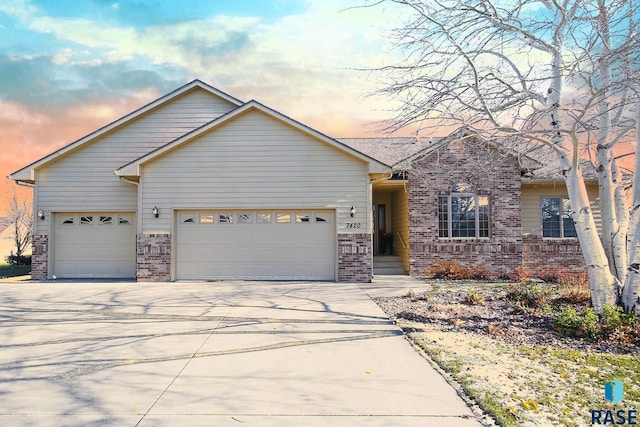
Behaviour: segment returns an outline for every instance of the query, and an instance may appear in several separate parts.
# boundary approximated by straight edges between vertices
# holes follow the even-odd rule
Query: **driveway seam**
[[[229,314],[237,305],[237,303],[230,307],[228,311],[222,316],[218,323],[211,331],[200,345],[192,354],[181,369],[179,371],[171,380],[167,386],[163,390],[135,425],[135,427],[138,427],[169,389],[185,370],[198,354],[218,328],[223,321],[227,318]]]

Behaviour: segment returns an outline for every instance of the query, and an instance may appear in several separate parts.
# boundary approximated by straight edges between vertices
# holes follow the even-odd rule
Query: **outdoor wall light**
[[[44,211],[41,209],[40,208],[37,212],[37,215],[38,219],[43,220],[45,219]]]
[[[355,217],[355,216],[357,212],[355,207],[353,205],[350,210],[350,215],[351,217]]]
[[[159,216],[159,212],[157,207],[155,207],[152,209],[152,213],[155,218],[158,218]]]

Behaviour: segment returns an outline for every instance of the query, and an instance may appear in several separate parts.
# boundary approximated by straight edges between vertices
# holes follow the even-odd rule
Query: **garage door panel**
[[[292,211],[256,211],[234,212],[178,212],[177,234],[176,279],[292,279],[334,280],[335,276],[335,231],[333,223],[334,211]],[[199,218],[212,216],[215,220],[202,223]],[[321,217],[324,222],[314,222],[314,215]],[[288,219],[289,223],[278,223],[277,218],[281,220]],[[305,220],[305,222],[295,222],[296,218]],[[241,224],[241,220],[251,221]]]
[[[135,214],[131,212],[122,213],[59,213],[55,215],[53,273],[57,278],[132,278],[136,276],[135,229]]]

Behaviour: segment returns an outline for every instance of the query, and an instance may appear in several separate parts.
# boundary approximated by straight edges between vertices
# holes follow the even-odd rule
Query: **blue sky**
[[[357,0],[3,0],[0,4],[0,127],[0,151],[13,153],[9,160],[0,160],[0,172],[4,175],[194,79],[198,78],[242,100],[255,99],[331,136],[371,136],[377,129],[370,123],[388,117],[387,107],[367,95],[378,88],[375,76],[360,70],[395,62],[388,38],[389,31],[402,21],[404,15],[389,8],[352,8],[363,3]]]

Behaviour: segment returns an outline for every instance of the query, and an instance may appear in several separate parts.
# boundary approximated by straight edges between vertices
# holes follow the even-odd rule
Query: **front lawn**
[[[0,278],[7,278],[26,275],[30,274],[31,270],[31,265],[11,265],[3,261],[0,265]]]
[[[414,293],[399,298],[379,298],[375,301],[403,329],[410,340],[433,361],[499,426],[561,426],[574,427],[591,425],[591,410],[640,410],[640,334],[637,323],[627,324],[615,313],[608,315],[606,324],[589,320],[588,303],[583,292],[548,284],[530,283],[525,284],[444,282],[434,281],[432,291],[419,296]],[[615,406],[604,397],[605,383],[616,377],[624,383],[624,399]],[[613,325],[615,329],[603,328]]]

